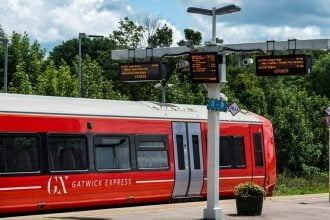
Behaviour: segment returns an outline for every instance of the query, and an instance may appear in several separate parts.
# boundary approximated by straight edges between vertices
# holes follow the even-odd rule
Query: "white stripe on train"
[[[43,187],[39,186],[25,186],[21,187],[8,187],[0,188],[0,191],[5,191],[22,190],[36,189],[40,189]],[[166,180],[152,180],[136,181],[136,184],[153,183],[161,183],[170,182],[174,182],[174,179],[168,179]],[[249,176],[244,176],[240,177],[221,177],[218,179],[223,180],[240,179],[244,179],[257,178],[257,179],[261,178],[265,178],[265,176],[253,176],[255,177]],[[207,178],[204,178],[204,180],[207,180]]]
[[[36,189],[40,189],[43,187],[39,186],[24,186],[22,187],[8,187],[0,188],[0,191],[6,191],[19,190],[23,190]]]
[[[221,177],[218,179],[223,180],[239,179],[249,179],[251,178],[256,179],[265,178],[265,176],[242,176],[240,177]],[[207,180],[207,178],[204,178],[204,180]]]

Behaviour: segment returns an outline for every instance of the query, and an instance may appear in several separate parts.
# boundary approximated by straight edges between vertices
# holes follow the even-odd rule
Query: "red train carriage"
[[[178,198],[206,197],[206,181],[207,111],[205,106],[170,104],[147,102],[115,101],[5,94],[0,94],[0,213],[5,214],[32,211],[146,202],[167,201]],[[221,113],[220,162],[220,196],[232,196],[234,186],[242,182],[253,181],[266,188],[271,195],[276,179],[276,167],[273,132],[271,123],[263,117],[247,112],[240,113],[234,117],[227,113]]]

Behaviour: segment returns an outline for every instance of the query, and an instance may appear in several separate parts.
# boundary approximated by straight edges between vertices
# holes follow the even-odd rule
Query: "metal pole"
[[[161,75],[162,79],[160,83],[162,92],[162,103],[166,103],[166,88],[167,84],[166,80],[167,70],[165,64],[166,63],[161,60],[160,63],[160,67]]]
[[[82,37],[80,32],[79,35],[79,47],[78,45],[79,49],[78,54],[79,58],[79,62],[78,75],[78,97],[81,97],[81,83],[82,85],[81,80],[82,82],[81,77],[81,70],[82,66],[81,64],[82,60],[81,55],[81,43],[82,39],[81,41]]]
[[[208,134],[207,139],[208,137],[207,156],[207,208],[204,209],[204,219],[222,219],[222,210],[219,206],[219,125],[219,113],[216,111],[208,110]],[[220,84],[207,84],[208,94],[208,99],[220,99]]]
[[[204,211],[204,219],[223,219],[222,210],[219,204],[220,178],[219,171],[220,145],[219,141],[220,133],[220,113],[214,111],[208,110],[208,127],[207,166],[207,207]],[[227,82],[226,79],[226,58],[223,54],[221,64],[219,64],[220,78],[220,84],[207,84],[208,94],[208,98],[217,100],[222,99],[227,99],[225,97],[221,98],[221,90]],[[228,101],[224,100],[222,101]]]
[[[161,89],[162,87],[162,103],[166,103],[166,85],[162,84]]]
[[[214,6],[212,9],[212,44],[216,44],[216,15],[215,11],[216,9]]]
[[[7,93],[8,91],[8,39],[4,39],[4,48],[5,46],[4,51],[4,92]]]
[[[208,127],[207,166],[207,208],[204,209],[203,215],[204,219],[222,219],[222,210],[219,204],[219,150],[220,146],[219,142],[220,132],[220,117],[217,111],[208,110]],[[221,88],[224,83],[218,84],[207,84],[208,95],[208,99],[212,99],[219,100],[220,96]],[[212,13],[212,43],[216,44],[216,19],[215,8],[213,8]],[[225,64],[220,64],[219,68],[221,72],[221,77],[222,77],[226,78],[225,75],[226,73]],[[221,78],[221,82],[224,80]]]
[[[328,153],[329,167],[329,178],[328,176],[329,180],[329,204],[330,202],[330,124],[328,127],[329,136],[328,145],[329,143]],[[329,117],[330,117],[330,116],[326,116]]]

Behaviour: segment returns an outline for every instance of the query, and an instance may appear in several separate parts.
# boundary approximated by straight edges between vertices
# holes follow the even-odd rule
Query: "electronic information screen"
[[[278,56],[260,56],[256,58],[256,72],[257,76],[277,76],[298,75],[303,75],[311,73],[311,57],[307,55],[280,55]]]
[[[190,53],[190,68],[191,78],[193,83],[219,83],[220,79],[219,80],[218,66],[218,62],[217,53],[215,52],[198,52],[194,53]]]
[[[124,64],[120,64],[120,80],[123,81],[144,81],[157,80],[161,80],[160,68],[159,63],[126,63]]]

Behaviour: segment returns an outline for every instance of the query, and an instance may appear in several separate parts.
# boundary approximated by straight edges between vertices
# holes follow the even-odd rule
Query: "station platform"
[[[85,220],[89,219],[94,220],[168,220],[185,219],[189,220],[194,219],[203,219],[203,210],[206,206],[206,201],[200,201],[196,202],[189,202],[139,206],[115,208],[98,209],[68,212],[40,214],[41,215],[28,215],[5,218],[11,220],[17,219],[28,220],[39,220]],[[247,220],[253,219],[282,220],[286,219],[295,220],[330,220],[330,211],[329,194],[326,193],[322,194],[316,194],[289,196],[269,197],[264,201],[262,216],[237,216],[235,199],[220,200],[220,206],[223,212],[223,219],[230,220],[238,220],[242,219]]]

